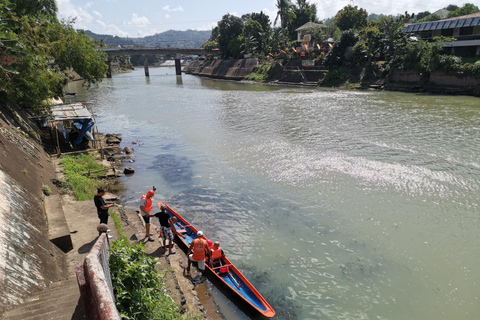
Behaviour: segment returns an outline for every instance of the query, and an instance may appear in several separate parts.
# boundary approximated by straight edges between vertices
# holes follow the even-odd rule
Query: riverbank
[[[230,60],[218,60],[194,61],[182,69],[184,73],[225,80],[245,80],[275,85],[301,86],[308,87],[323,87],[343,89],[357,89],[362,90],[369,89],[418,93],[446,94],[451,95],[467,95],[480,97],[480,78],[474,76],[455,74],[450,74],[443,72],[432,72],[426,76],[418,70],[392,70],[385,76],[379,76],[365,83],[361,82],[362,75],[365,71],[365,68],[358,67],[346,74],[329,75],[329,70],[320,66],[302,66],[301,60],[288,61],[285,65],[270,59],[266,62],[261,62],[257,59],[234,59]],[[380,61],[378,65],[384,67],[385,61]],[[328,77],[328,81],[321,81]]]

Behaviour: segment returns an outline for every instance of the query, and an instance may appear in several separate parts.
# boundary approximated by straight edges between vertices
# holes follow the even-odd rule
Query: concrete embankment
[[[252,58],[250,59],[243,59],[221,60],[213,60],[199,61],[201,60],[194,61],[184,68],[183,71],[190,74],[215,78],[230,80],[241,80],[253,71],[253,69],[257,64],[259,60]]]
[[[248,75],[254,71],[254,67],[258,65],[258,59],[249,59],[214,60],[198,61],[194,61],[183,69],[185,73],[213,78],[229,80],[242,80]],[[275,63],[275,68],[271,81],[276,83],[295,84],[302,84],[317,85],[319,80],[322,79],[327,71],[324,67],[312,66],[306,67],[302,65],[302,60],[294,60],[284,66],[279,63]]]
[[[51,190],[53,194],[58,194],[51,181],[55,176],[53,167],[49,157],[38,143],[31,137],[35,135],[35,130],[29,124],[27,116],[20,114],[21,110],[15,111],[0,108],[0,281],[0,314],[8,308],[21,303],[25,298],[47,287],[52,283],[68,277],[66,254],[51,242],[44,208],[42,188],[47,185]]]
[[[395,91],[420,92],[425,92],[447,94],[455,94],[480,96],[480,77],[461,75],[457,75],[449,74],[444,72],[436,71],[429,74],[424,74],[417,70],[395,70],[391,70],[387,78],[387,83],[384,89]]]

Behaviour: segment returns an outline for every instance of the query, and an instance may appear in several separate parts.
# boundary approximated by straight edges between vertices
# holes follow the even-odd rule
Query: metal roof
[[[416,23],[405,26],[403,32],[409,33],[412,32],[416,32],[432,30],[436,30],[457,28],[468,27],[472,27],[480,25],[480,17],[469,17],[471,18],[455,19],[451,19],[445,20],[435,21],[424,23]]]
[[[56,121],[70,120],[85,119],[94,118],[90,112],[87,107],[80,103],[73,103],[75,104],[59,105],[51,108],[50,110],[53,120]]]

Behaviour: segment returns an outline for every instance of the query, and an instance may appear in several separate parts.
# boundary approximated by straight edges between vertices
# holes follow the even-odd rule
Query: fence
[[[108,260],[108,251],[109,245],[106,233],[102,234],[98,239],[84,260],[84,265],[76,268],[76,273],[84,309],[88,319],[99,320],[121,320],[115,304]]]

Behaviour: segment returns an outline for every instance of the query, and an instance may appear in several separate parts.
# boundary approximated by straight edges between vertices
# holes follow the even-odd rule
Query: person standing
[[[206,256],[210,257],[210,251],[208,247],[206,239],[203,235],[203,231],[197,231],[197,238],[192,241],[190,245],[187,253],[188,259],[188,265],[186,269],[188,273],[190,270],[191,262],[194,261],[198,263],[198,268],[203,272],[205,269],[205,258]]]
[[[148,241],[154,241],[153,237],[152,239],[152,234],[150,234],[150,227],[151,225],[150,218],[156,215],[150,214],[153,209],[153,202],[154,192],[153,190],[149,190],[148,192],[141,197],[140,204],[140,211],[143,218],[145,222],[146,230],[146,236],[144,237],[148,237]]]
[[[97,209],[98,218],[100,219],[100,224],[104,224],[107,225],[108,221],[109,213],[108,209],[115,205],[111,202],[106,202],[103,197],[105,195],[105,191],[104,188],[99,187],[101,188],[97,188],[97,193],[94,197],[94,203]],[[109,235],[108,234],[108,238],[110,239],[113,237]],[[107,234],[109,231],[111,230],[107,230]]]
[[[170,214],[166,212],[166,206],[165,204],[161,204],[160,208],[160,212],[155,214],[158,218],[160,222],[161,228],[161,233],[163,240],[163,246],[165,254],[167,251],[166,247],[167,237],[169,241],[169,254],[174,254],[177,252],[172,252],[173,243],[174,237],[171,229],[171,225],[173,225],[173,224],[170,218]]]

